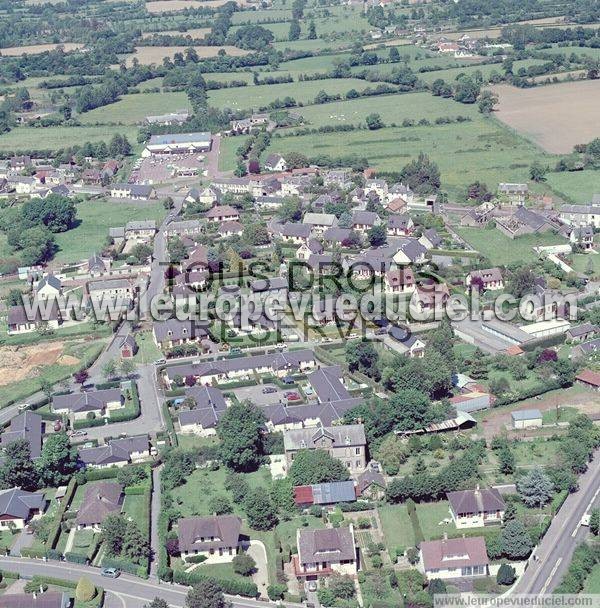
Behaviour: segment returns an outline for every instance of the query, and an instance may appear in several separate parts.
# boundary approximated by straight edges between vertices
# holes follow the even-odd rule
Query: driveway
[[[256,563],[256,571],[252,576],[253,582],[258,586],[259,594],[263,597],[267,598],[267,588],[269,584],[267,554],[265,546],[261,541],[255,540],[250,540],[247,552],[254,560]]]
[[[33,544],[34,538],[34,534],[27,534],[24,528],[17,536],[10,551],[10,556],[20,556],[22,548],[29,548]]]

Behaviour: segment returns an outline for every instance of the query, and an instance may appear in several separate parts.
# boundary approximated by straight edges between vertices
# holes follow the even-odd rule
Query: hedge
[[[120,382],[118,381],[108,381],[110,382],[100,383],[96,384],[95,387],[98,390],[103,390],[108,389],[119,388],[120,386]]]
[[[58,586],[68,588],[75,589],[77,585],[77,582],[44,575],[34,575],[31,580],[41,584]]]
[[[37,559],[42,559],[47,557],[47,552],[45,548],[40,549],[24,547],[25,548],[21,548],[20,553],[22,557],[32,558]]]
[[[102,559],[102,568],[115,568],[120,570],[143,578],[147,578],[147,570],[145,566],[134,563],[126,559],[115,557],[105,555]]]
[[[82,564],[87,564],[88,560],[88,555],[76,552],[66,552],[64,555],[66,561],[73,563]]]
[[[339,507],[342,512],[357,512],[361,511],[370,510],[374,508],[374,504],[369,502],[359,501],[352,503],[340,503]]]
[[[85,480],[87,482],[116,478],[119,470],[119,468],[115,466],[103,469],[86,469],[83,473],[82,471],[82,476]]]
[[[539,383],[527,389],[523,389],[518,391],[511,391],[510,394],[497,398],[494,403],[494,407],[498,407],[511,404],[538,396],[550,391],[562,388],[561,384],[555,380],[548,380],[543,383]]]
[[[46,542],[46,549],[55,549],[61,532],[61,525],[63,516],[66,511],[68,506],[72,499],[77,488],[77,481],[76,477],[72,477],[68,484],[64,497],[55,515],[54,521]]]
[[[148,485],[136,485],[134,486],[129,486],[125,487],[124,492],[125,495],[141,495],[145,494],[148,490]]]
[[[173,581],[177,583],[190,586],[203,581],[212,581],[221,587],[224,593],[231,595],[239,595],[245,597],[249,597],[253,598],[258,596],[258,590],[257,585],[249,581],[244,581],[232,579],[220,579],[203,574],[197,571],[187,572],[176,570],[173,575]]]

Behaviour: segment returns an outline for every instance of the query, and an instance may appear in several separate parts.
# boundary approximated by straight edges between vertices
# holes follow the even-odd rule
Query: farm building
[[[514,429],[522,429],[534,427],[542,427],[542,415],[539,409],[528,409],[526,410],[520,410],[511,413],[511,416]]]

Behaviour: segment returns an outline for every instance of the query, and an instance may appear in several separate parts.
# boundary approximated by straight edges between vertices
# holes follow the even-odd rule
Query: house
[[[593,371],[589,369],[584,369],[576,375],[576,379],[577,383],[582,385],[595,391],[600,391],[600,373]]]
[[[192,154],[210,151],[212,139],[211,133],[207,132],[197,132],[195,133],[169,134],[161,135],[152,135],[141,155],[145,158],[156,155],[187,154]]]
[[[148,200],[156,198],[156,192],[152,185],[132,184],[126,184],[122,183],[120,184],[116,184],[111,187],[110,194],[111,198],[127,198],[133,200]]]
[[[377,213],[366,211],[355,211],[352,216],[352,223],[351,228],[356,231],[364,233],[375,226],[380,224],[381,220],[377,214]]]
[[[221,237],[241,236],[243,232],[243,226],[240,222],[236,221],[225,221],[220,224],[219,228],[218,233]]]
[[[52,329],[56,329],[61,325],[63,321],[61,312],[56,301],[50,299],[50,303],[33,300],[31,303],[31,313],[30,315],[24,305],[18,305],[12,306],[8,309],[7,322],[7,333],[10,335],[15,334],[28,333],[45,326]]]
[[[265,161],[264,168],[268,171],[273,171],[279,172],[287,170],[287,164],[285,160],[281,155],[277,154],[269,154]]]
[[[260,294],[272,296],[286,297],[289,287],[289,282],[287,277],[272,277],[265,279],[258,279],[250,283],[250,288],[254,294]]]
[[[46,591],[42,593],[6,593],[0,597],[0,608],[68,608],[71,604],[71,599],[68,593],[63,592]]]
[[[247,118],[234,120],[230,121],[231,130],[235,135],[244,134],[249,134],[254,127],[263,125],[269,123],[269,116],[265,113],[256,113]]]
[[[241,544],[240,535],[242,522],[240,518],[234,515],[219,515],[210,517],[190,517],[178,519],[177,530],[181,558],[185,561],[192,556],[201,555],[206,558],[205,563],[230,563],[237,554]]]
[[[125,278],[117,278],[91,282],[87,284],[89,296],[97,300],[101,300],[105,298],[113,299],[118,298],[122,301],[129,301],[133,300],[134,294],[134,289],[130,281]]]
[[[387,197],[388,191],[388,185],[386,181],[382,179],[369,179],[365,181],[365,185],[363,190],[365,197],[372,193],[376,195],[381,203]]]
[[[354,425],[342,425],[326,427],[322,426],[315,428],[292,429],[284,432],[284,446],[288,470],[299,451],[307,449],[321,449],[327,451],[332,457],[342,461],[352,474],[357,474],[366,468],[366,440],[363,424]]]
[[[499,183],[498,188],[498,196],[508,201],[512,205],[523,205],[526,201],[529,193],[527,184],[511,183]]]
[[[480,489],[478,485],[475,490],[454,491],[450,492],[446,495],[450,505],[450,511],[455,524],[457,528],[468,528],[481,527],[493,524],[501,524],[503,520],[506,505],[499,491],[495,488],[486,489],[488,488]]]
[[[413,297],[414,303],[420,312],[432,312],[441,309],[446,303],[450,296],[449,290],[447,284],[443,283],[433,283],[431,284],[418,286]]]
[[[390,270],[387,271],[384,276],[384,290],[388,293],[412,293],[415,289],[415,284],[414,273],[410,267],[403,267]]]
[[[93,254],[88,260],[87,265],[88,273],[93,277],[98,277],[103,275],[107,270],[107,264],[102,257],[98,254]]]
[[[156,222],[155,220],[137,220],[128,222],[125,226],[125,237],[128,239],[133,239],[145,242],[153,238],[157,231]]]
[[[419,239],[419,243],[424,246],[428,250],[435,249],[440,247],[442,243],[442,239],[434,228],[430,228],[423,231],[422,235]]]
[[[504,217],[495,217],[496,228],[508,237],[513,239],[526,234],[532,234],[546,232],[554,228],[553,224],[543,215],[535,211],[519,206],[510,216]]]
[[[79,529],[88,529],[99,530],[103,522],[109,515],[121,513],[124,500],[124,496],[123,487],[117,482],[99,481],[87,485],[82,502],[77,511],[75,520]]]
[[[367,469],[357,477],[356,494],[361,497],[368,500],[381,500],[385,497],[386,483],[385,479],[378,466],[374,467],[372,462],[370,463]]]
[[[492,268],[473,271],[467,275],[465,283],[469,287],[474,284],[479,287],[484,291],[502,290],[504,287],[502,272],[499,267]]]
[[[193,386],[185,389],[185,399],[193,399],[195,406],[191,409],[180,411],[178,417],[180,429],[182,433],[190,433],[204,437],[216,434],[216,427],[221,415],[225,412],[227,405],[224,397],[222,393],[219,389],[209,386]]]
[[[17,440],[24,440],[29,444],[31,459],[37,459],[41,455],[43,431],[43,420],[41,416],[31,411],[26,410],[12,419],[7,429],[4,430],[0,436],[0,446],[3,448]]]
[[[308,243],[304,243],[296,250],[295,255],[296,259],[306,261],[310,258],[311,255],[318,255],[322,254],[324,250],[323,246],[319,240],[315,239],[309,239]]]
[[[238,222],[240,218],[238,210],[233,207],[229,205],[224,205],[222,206],[218,205],[213,207],[206,212],[205,215],[209,222],[215,222],[219,223],[227,221],[233,221]]]
[[[527,409],[512,412],[511,415],[513,429],[524,429],[534,427],[541,427],[543,423],[542,414],[539,409]]]
[[[393,350],[410,358],[423,358],[425,354],[426,343],[417,335],[402,327],[391,325],[388,330],[389,339],[393,340],[393,343],[389,343],[384,338],[384,344]]]
[[[37,298],[44,300],[45,299],[58,297],[62,292],[62,285],[60,280],[53,275],[48,275],[40,280],[36,286],[35,290]]]
[[[583,323],[579,325],[569,328],[566,333],[566,339],[571,343],[579,343],[584,342],[593,338],[597,335],[600,330],[599,326],[589,323]]]
[[[304,223],[291,223],[289,222],[282,225],[279,233],[283,241],[295,244],[301,244],[307,242],[311,235],[311,226]]]
[[[465,577],[484,576],[489,575],[489,559],[487,555],[486,546],[484,537],[468,537],[449,539],[445,536],[443,540],[423,541],[420,545],[420,551],[419,568],[429,580],[434,578],[445,579],[456,579]]]
[[[176,125],[180,125],[186,122],[190,116],[190,113],[186,110],[178,110],[180,111],[159,115],[146,116],[145,119],[146,124],[151,125],[160,125],[165,126]]]
[[[22,490],[19,487],[10,489],[0,490],[0,530],[5,530],[13,528],[19,529],[23,529],[28,522],[33,518],[37,516],[42,515],[45,510],[47,502],[43,493],[35,493]]]
[[[326,213],[319,213],[307,212],[303,219],[303,223],[311,228],[317,234],[323,233],[327,229],[338,225],[338,221],[335,215]]]
[[[407,214],[390,214],[387,219],[387,223],[386,227],[388,236],[410,236],[414,230],[414,223],[411,217]]]
[[[559,217],[562,222],[571,226],[590,226],[596,229],[600,228],[600,203],[593,202],[585,205],[561,205],[559,212]]]
[[[191,342],[198,342],[208,335],[206,328],[193,320],[181,320],[172,317],[164,321],[154,322],[152,331],[155,344],[160,348],[164,349]]]
[[[173,221],[168,224],[167,225],[164,231],[165,236],[169,238],[174,237],[192,236],[202,233],[202,223],[198,220],[181,220],[179,221]]]
[[[328,246],[339,245],[344,246],[348,246],[350,241],[353,237],[358,237],[357,233],[354,233],[351,229],[347,228],[331,227],[324,231],[321,236],[324,242]],[[358,238],[358,242],[360,243],[362,239]]]
[[[315,394],[321,403],[333,403],[346,400],[351,398],[350,394],[343,384],[343,374],[341,366],[337,365],[321,367],[317,370],[307,375],[307,379],[311,386]]]
[[[572,228],[569,234],[569,239],[572,245],[580,248],[586,251],[592,250],[594,247],[594,228],[589,225],[586,226],[580,225]]]
[[[138,346],[136,341],[132,334],[129,334],[123,338],[119,345],[119,349],[120,355],[122,359],[127,359],[131,358],[136,354],[138,350]]]
[[[418,240],[413,238],[405,238],[401,239],[397,239],[396,247],[393,247],[397,250],[393,255],[393,260],[397,265],[420,264],[426,261],[427,248]]]
[[[220,193],[218,195],[230,193],[236,195],[242,195],[250,192],[250,179],[247,177],[233,177],[231,178],[221,178],[213,180],[211,188],[216,190]],[[201,196],[201,202],[205,203]]]
[[[600,338],[597,338],[581,343],[572,348],[570,355],[572,359],[577,359],[585,357],[591,357],[595,356],[598,351],[600,351]]]
[[[123,407],[124,402],[121,389],[117,388],[112,388],[76,393],[71,393],[60,395],[55,395],[52,400],[51,409],[52,412],[60,415],[72,415],[74,420],[80,420],[85,419],[91,412],[95,417],[105,416],[110,417],[110,412]]]
[[[127,437],[109,440],[108,444],[89,448],[84,448],[79,450],[79,460],[88,468],[100,469],[115,466],[120,467],[143,460],[149,457],[151,453],[148,435],[139,435],[137,436]]]
[[[298,528],[297,533],[297,555],[293,557],[294,574],[299,578],[306,580],[315,580],[319,577],[335,574],[356,576],[358,568],[358,560],[353,525],[346,527],[318,529],[312,529]]]

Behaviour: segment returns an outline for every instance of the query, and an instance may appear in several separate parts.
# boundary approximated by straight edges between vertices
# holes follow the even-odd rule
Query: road
[[[35,575],[50,576],[66,580],[76,581],[82,576],[88,577],[95,585],[103,587],[107,592],[106,607],[111,608],[141,608],[158,596],[166,600],[171,608],[184,608],[186,595],[189,588],[183,585],[159,583],[151,580],[145,580],[125,574],[116,579],[101,577],[99,569],[91,567],[61,562],[34,560],[20,558],[0,557],[0,568],[12,571],[18,571],[22,578],[29,578]],[[232,602],[233,608],[272,608],[273,604],[266,602],[229,596],[226,598]],[[299,604],[286,603],[284,608],[300,608]]]
[[[587,536],[588,530],[578,525],[589,506],[599,504],[600,488],[600,449],[598,449],[587,471],[579,479],[579,490],[568,497],[558,513],[554,518],[550,527],[535,552],[540,561],[531,561],[529,566],[516,585],[513,592],[520,594],[542,594],[551,593],[560,582],[569,565],[573,551]]]

